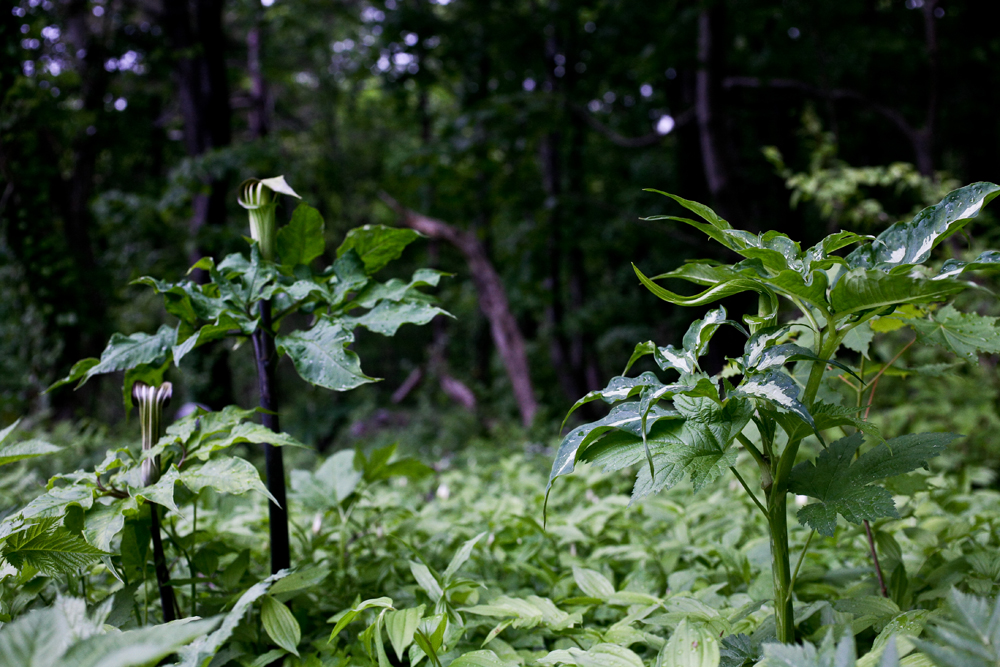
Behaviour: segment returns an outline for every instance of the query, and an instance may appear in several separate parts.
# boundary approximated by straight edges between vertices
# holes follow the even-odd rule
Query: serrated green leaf
[[[763,667],[854,667],[856,659],[856,652],[853,634],[849,632],[844,634],[839,643],[835,643],[834,634],[831,630],[825,636],[818,650],[813,644],[806,642],[800,645],[790,644],[768,643],[763,645],[764,656]]]
[[[322,254],[325,250],[324,221],[318,210],[304,203],[300,203],[296,208],[289,223],[278,230],[276,242],[277,250],[283,265],[293,267],[299,264],[307,265]]]
[[[941,453],[948,442],[960,436],[952,434],[932,433],[903,436],[881,443],[854,461],[854,454],[863,442],[863,434],[857,433],[833,443],[819,455],[814,463],[806,462],[794,467],[789,479],[789,491],[820,500],[801,509],[798,515],[801,521],[823,535],[832,536],[835,530],[837,513],[853,523],[885,517],[899,517],[891,496],[885,488],[872,485],[875,481],[906,473],[926,465],[928,460]]]
[[[253,465],[244,459],[237,457],[225,457],[210,460],[204,463],[190,466],[180,473],[180,481],[197,495],[203,488],[209,487],[221,493],[228,493],[239,495],[251,490],[259,492],[277,505],[277,502],[260,480],[259,473]]]
[[[921,342],[941,347],[974,363],[978,360],[978,353],[995,354],[1000,352],[1000,328],[996,327],[997,318],[980,315],[976,313],[963,313],[948,305],[931,315],[930,319],[911,319],[907,321],[917,332]]]
[[[301,639],[301,632],[298,622],[287,606],[270,595],[265,595],[262,600],[261,613],[261,622],[267,634],[274,642],[287,651],[297,656],[299,655],[297,647]]]
[[[287,354],[301,377],[312,384],[336,391],[346,391],[366,383],[377,381],[361,372],[359,357],[347,347],[354,341],[353,334],[339,323],[323,317],[309,331],[296,331],[290,334],[276,337],[276,346],[279,354]]]
[[[338,258],[349,250],[354,250],[363,262],[365,271],[368,275],[372,275],[391,261],[399,257],[408,245],[420,237],[419,233],[411,229],[391,228],[379,225],[366,225],[349,231],[344,241],[336,252]]]
[[[72,533],[57,523],[55,519],[45,519],[29,526],[24,530],[8,536],[0,548],[0,555],[16,568],[23,569],[28,564],[47,576],[55,576],[63,574],[75,574],[79,568],[94,562],[105,552],[89,544],[80,536]]]

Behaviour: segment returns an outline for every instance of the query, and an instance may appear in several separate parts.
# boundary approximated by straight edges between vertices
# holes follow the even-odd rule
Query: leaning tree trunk
[[[481,309],[489,322],[493,340],[507,371],[523,423],[526,427],[531,424],[538,407],[531,381],[524,339],[511,312],[509,302],[501,280],[478,238],[474,235],[443,222],[420,214],[405,208],[390,196],[382,192],[381,198],[400,215],[401,223],[433,239],[441,239],[454,245],[464,256],[469,266]]]

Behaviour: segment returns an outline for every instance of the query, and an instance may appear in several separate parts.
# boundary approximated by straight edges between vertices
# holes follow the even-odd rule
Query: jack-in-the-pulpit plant
[[[281,177],[245,182],[238,203],[249,211],[251,235],[249,256],[235,252],[219,262],[205,256],[191,268],[206,272],[209,280],[202,285],[191,280],[168,282],[149,277],[137,279],[163,296],[166,310],[177,322],[162,325],[156,333],[114,334],[100,358],[82,359],[51,389],[71,382],[83,383],[95,375],[124,370],[126,407],[132,406],[132,388],[137,382],[159,386],[172,365],[178,366],[190,351],[207,343],[228,338],[253,341],[261,398],[261,410],[241,410],[233,405],[219,412],[194,415],[193,429],[188,419],[166,428],[167,435],[151,448],[137,453],[114,452],[94,473],[73,477],[73,485],[90,484],[71,493],[90,496],[94,490],[124,501],[95,507],[92,521],[91,500],[84,507],[84,538],[92,523],[101,537],[91,544],[98,554],[107,554],[121,533],[124,519],[137,509],[125,499],[144,498],[174,511],[173,484],[180,481],[195,494],[208,485],[223,493],[263,492],[270,500],[271,562],[274,573],[290,565],[284,472],[279,447],[300,444],[279,430],[273,376],[278,357],[287,354],[299,375],[309,383],[340,392],[377,380],[362,372],[358,355],[350,349],[356,326],[391,337],[404,324],[425,324],[444,311],[421,288],[436,286],[444,272],[419,268],[408,281],[393,279],[383,283],[372,277],[421,235],[412,230],[370,225],[351,230],[337,249],[335,260],[320,271],[311,265],[326,252],[324,222],[318,211],[304,203],[297,205],[288,224],[278,228],[276,194],[299,197]],[[142,480],[131,478],[110,490],[102,477],[115,469],[164,455],[160,480],[142,490],[134,489]],[[263,486],[252,464],[237,457],[217,458],[232,445],[247,442],[264,444],[268,487]],[[49,495],[68,496],[64,503],[49,497],[45,516],[61,518],[75,502],[67,489],[54,481]],[[259,413],[262,426],[243,421]],[[211,473],[195,474],[193,470],[213,466]],[[306,318],[289,318],[293,313],[304,313]],[[303,329],[290,326],[305,321]]]
[[[679,221],[698,229],[743,259],[730,265],[708,260],[691,261],[670,272],[650,278],[634,267],[640,282],[662,300],[683,306],[703,306],[748,290],[759,295],[759,313],[743,318],[746,326],[728,319],[724,307],[712,310],[690,326],[680,346],[638,343],[624,373],[639,359],[649,354],[662,371],[677,374],[666,384],[653,372],[613,378],[605,389],[588,393],[569,410],[599,399],[614,405],[606,418],[574,428],[561,443],[552,468],[547,493],[557,477],[572,472],[577,461],[589,462],[610,471],[637,466],[633,501],[672,486],[688,475],[696,491],[730,469],[766,519],[770,535],[776,633],[779,642],[796,640],[792,608],[795,573],[790,563],[787,518],[788,494],[806,495],[812,500],[798,511],[799,522],[821,535],[834,536],[838,515],[855,524],[898,515],[890,492],[877,482],[922,467],[958,435],[942,433],[910,434],[887,440],[863,418],[861,404],[867,388],[862,379],[836,358],[845,342],[865,355],[873,334],[910,326],[920,339],[964,356],[1000,351],[1000,337],[992,319],[938,305],[973,285],[962,277],[969,271],[1000,268],[1000,252],[986,251],[972,261],[948,259],[938,269],[930,264],[932,249],[965,226],[1000,190],[1000,186],[978,182],[950,193],[938,204],[922,210],[912,221],[896,223],[875,238],[841,231],[804,250],[788,236],[772,231],[758,235],[734,228],[706,206],[662,192],[702,220],[663,215],[646,219]],[[711,378],[699,365],[716,331],[723,326],[736,327],[748,338],[743,349],[733,351],[727,371]],[[839,405],[819,398],[823,382],[839,376],[858,390],[858,405]],[[736,468],[738,448],[746,450],[759,467],[760,489],[755,492]],[[691,297],[663,288],[657,280],[682,279],[706,288]],[[800,460],[800,446],[808,437],[816,437],[822,449],[814,460]],[[785,321],[778,317],[782,298],[798,311]]]

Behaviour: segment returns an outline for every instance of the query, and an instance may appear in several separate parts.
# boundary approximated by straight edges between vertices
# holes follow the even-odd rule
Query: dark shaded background
[[[367,223],[397,224],[397,215],[379,199],[384,191],[405,206],[476,235],[499,274],[528,350],[531,380],[547,424],[581,395],[619,372],[639,340],[674,341],[695,313],[673,309],[639,288],[629,262],[657,274],[693,257],[724,257],[690,230],[671,223],[639,221],[639,216],[680,211],[642,188],[658,188],[710,204],[738,227],[781,230],[809,244],[838,226],[875,231],[938,196],[949,184],[998,179],[1000,42],[986,2],[915,0],[648,2],[441,0],[274,0],[267,6],[251,0],[29,0],[0,7],[0,414],[3,424],[26,412],[57,417],[122,418],[119,377],[48,395],[40,393],[81,357],[98,356],[111,332],[153,331],[166,317],[153,294],[127,282],[145,274],[176,280],[198,256],[244,250],[245,216],[236,204],[236,186],[245,177],[282,175],[325,216],[331,251],[348,228]],[[307,389],[288,371],[281,377],[289,429],[319,446],[435,414],[427,429],[436,438],[516,421],[517,407],[461,252],[443,241],[424,241],[411,248],[393,272],[429,264],[456,273],[438,293],[457,320],[405,328],[392,341],[366,334],[356,343],[366,371],[386,381],[342,396]],[[183,398],[212,405],[254,402],[248,350],[214,347],[194,356],[177,377]],[[797,206],[789,206],[788,177],[796,183]],[[732,310],[757,307],[735,299]]]

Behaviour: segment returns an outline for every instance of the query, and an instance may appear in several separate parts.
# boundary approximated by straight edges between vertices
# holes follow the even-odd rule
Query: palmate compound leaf
[[[921,341],[941,347],[974,363],[978,361],[978,353],[994,354],[1000,353],[1000,328],[996,327],[997,318],[980,315],[976,313],[963,313],[948,305],[931,315],[930,319],[914,319],[906,320],[916,331]]]
[[[377,381],[361,372],[359,357],[347,347],[354,341],[353,333],[337,322],[323,316],[312,328],[306,331],[295,331],[289,334],[276,337],[276,346],[279,354],[288,354],[301,378],[312,384],[336,391],[346,391],[366,383]]]
[[[799,520],[824,536],[834,536],[837,514],[855,524],[884,517],[899,517],[891,495],[884,487],[873,485],[876,481],[910,472],[926,465],[931,458],[940,454],[949,442],[961,436],[948,433],[932,433],[905,435],[881,443],[855,460],[854,455],[863,442],[863,434],[859,432],[835,442],[819,454],[815,462],[805,462],[794,467],[789,479],[789,492],[808,496],[819,501],[805,506],[798,513]]]
[[[985,205],[1000,193],[1000,186],[980,181],[958,189],[948,194],[940,203],[923,209],[910,221],[896,223],[883,232],[870,244],[860,246],[846,257],[849,265],[856,268],[874,268],[884,271],[903,266],[923,263],[928,259],[933,248],[949,236],[964,227],[970,219],[976,217]]]
[[[632,502],[680,482],[685,474],[689,475],[696,490],[720,476],[726,469],[735,463],[737,451],[730,446],[737,435],[748,424],[754,408],[749,400],[731,397],[723,405],[710,398],[679,395],[674,398],[674,413],[671,419],[661,419],[649,427],[647,442],[654,466],[655,477],[651,476],[648,465],[641,465],[633,492]],[[646,458],[641,434],[615,430],[589,443],[581,449],[578,458],[598,466],[609,472],[644,463]]]

